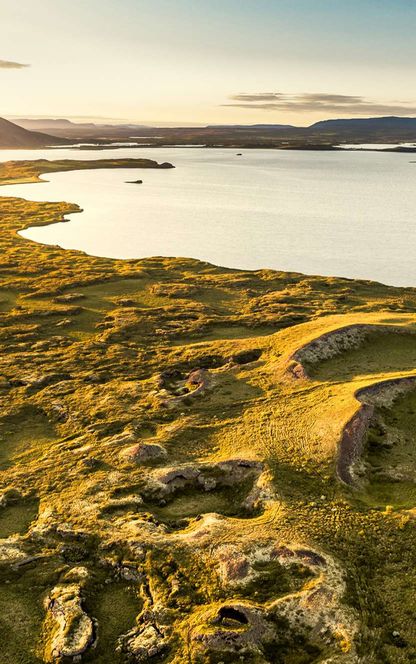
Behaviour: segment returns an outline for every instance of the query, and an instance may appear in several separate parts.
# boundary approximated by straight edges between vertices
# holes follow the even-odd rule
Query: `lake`
[[[171,170],[94,170],[48,174],[48,183],[4,186],[0,188],[0,195],[23,197],[31,200],[66,201],[79,204],[84,212],[68,216],[69,222],[23,231],[24,238],[84,251],[90,254],[118,258],[138,258],[148,256],[179,256],[196,258],[223,266],[247,269],[271,268],[279,270],[370,279],[394,285],[416,286],[416,163],[412,154],[347,151],[322,152],[271,150],[243,150],[243,156],[237,156],[238,150],[193,148],[125,148],[101,151],[63,149],[41,150],[1,150],[0,160],[54,158],[86,159],[140,157],[172,162],[176,168]],[[127,180],[144,179],[142,185],[126,184]]]

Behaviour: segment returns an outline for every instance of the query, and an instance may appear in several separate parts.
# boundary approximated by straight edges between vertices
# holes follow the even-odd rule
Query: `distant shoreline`
[[[195,149],[260,150],[304,151],[313,152],[338,152],[342,151],[347,152],[407,153],[412,154],[416,153],[416,147],[409,147],[396,144],[392,144],[392,147],[377,147],[377,145],[385,145],[380,143],[373,143],[374,147],[362,147],[362,143],[355,146],[349,143],[347,148],[342,145],[334,145],[322,144],[312,145],[310,144],[283,146],[257,144],[243,145],[245,144],[228,145],[224,145],[165,143],[155,143],[133,144],[129,142],[122,144],[113,145],[110,143],[78,143],[74,145],[56,145],[36,147],[31,146],[14,148],[12,147],[0,147],[0,156],[2,150],[20,150],[24,151],[28,150],[39,151],[64,149],[71,150],[98,151],[127,149],[161,149],[165,148],[174,149]]]

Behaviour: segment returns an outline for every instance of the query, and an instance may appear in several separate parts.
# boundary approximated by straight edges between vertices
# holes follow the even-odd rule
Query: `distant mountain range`
[[[40,119],[12,118],[12,121],[16,124],[26,129],[31,130],[38,130],[45,129],[77,127],[77,126],[88,127],[95,127],[94,123],[75,123],[67,119],[59,119],[52,118]]]
[[[416,117],[375,117],[377,118],[334,119],[317,122],[308,127],[298,127],[290,125],[274,124],[232,125],[213,125],[202,127],[160,127],[129,124],[109,125],[111,124],[76,123],[66,119],[17,119],[14,123],[0,118],[0,148],[41,147],[48,145],[69,144],[79,142],[96,142],[101,143],[130,141],[153,146],[176,145],[204,145],[212,147],[250,148],[254,147],[296,149],[331,149],[339,143],[383,143],[416,142]]]
[[[36,119],[18,118],[13,120],[14,123],[28,130],[33,131],[47,132],[53,135],[60,136],[66,138],[82,138],[86,136],[93,138],[101,138],[105,139],[112,136],[119,137],[128,138],[129,134],[142,130],[145,126],[138,124],[106,124],[87,122],[78,123],[65,119]]]
[[[246,128],[255,129],[296,129],[295,125],[281,124],[262,124],[244,125],[238,124],[240,125],[223,125],[208,125],[207,129],[231,129],[229,128],[238,129],[248,129]]]
[[[339,132],[350,131],[364,132],[386,130],[398,131],[407,130],[414,130],[416,126],[416,117],[404,117],[391,116],[385,117],[334,119],[320,121],[306,127],[302,127],[288,124],[265,123],[247,124],[216,124],[203,127],[192,127],[193,130],[255,130],[278,131],[293,130],[305,133],[319,131],[335,131]],[[128,131],[139,129],[175,130],[175,127],[162,127],[131,123],[110,124],[106,123],[76,123],[67,119],[35,119],[15,118],[12,122],[28,130],[34,131],[49,130],[78,131],[114,130]]]
[[[44,147],[48,145],[67,144],[71,142],[64,138],[60,138],[40,132],[30,131],[7,120],[0,118],[0,148],[33,148]]]

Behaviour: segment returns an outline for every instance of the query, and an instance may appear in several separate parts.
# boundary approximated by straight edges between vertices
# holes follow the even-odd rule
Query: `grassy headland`
[[[12,161],[0,163],[0,185],[12,184],[17,183],[21,184],[25,183],[42,182],[40,175],[55,172],[78,170],[105,169],[113,168],[116,169],[166,169],[173,168],[173,165],[167,162],[160,164],[153,160],[147,159],[141,159],[127,158],[125,159],[74,160],[70,159],[55,160],[51,161],[46,159],[32,160]]]
[[[336,475],[343,431],[360,407],[356,392],[387,380],[413,376],[416,359],[416,290],[390,287],[370,282],[262,270],[254,272],[231,270],[189,259],[163,258],[117,261],[30,242],[16,234],[21,228],[57,222],[78,207],[64,203],[37,203],[15,198],[1,198],[0,463],[2,471],[0,509],[0,640],[4,664],[68,661],[80,655],[85,662],[255,663],[407,663],[415,660],[415,567],[414,398],[410,392],[379,395],[359,459],[354,459],[354,485],[345,485]],[[41,173],[75,168],[114,167],[116,162],[40,162],[5,164],[0,178],[18,182],[35,180]],[[357,450],[361,430],[355,427]]]

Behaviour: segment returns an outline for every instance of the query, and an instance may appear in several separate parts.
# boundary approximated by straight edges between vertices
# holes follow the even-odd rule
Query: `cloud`
[[[29,65],[11,61],[1,60],[0,61],[0,69],[20,69],[25,68],[31,66]]]
[[[333,113],[347,113],[351,115],[362,115],[366,114],[381,115],[391,115],[409,113],[416,114],[416,105],[409,102],[380,102],[359,96],[351,95],[316,93],[288,94],[279,92],[266,92],[262,93],[244,93],[230,96],[231,103],[221,105],[254,110],[295,112],[302,113],[320,112]]]

